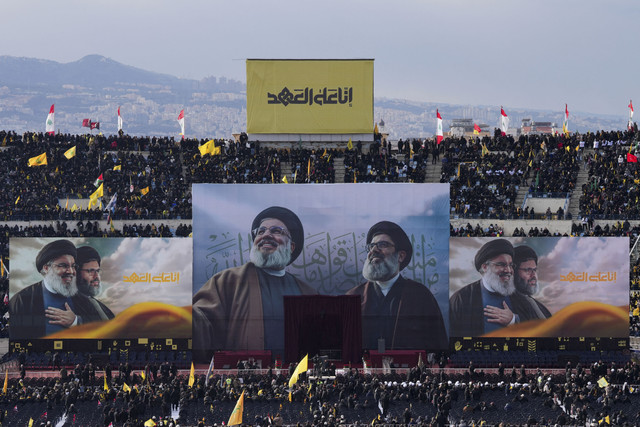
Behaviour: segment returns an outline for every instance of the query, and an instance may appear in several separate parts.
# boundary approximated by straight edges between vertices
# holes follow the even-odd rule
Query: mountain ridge
[[[181,109],[185,109],[188,136],[200,138],[222,137],[227,138],[246,129],[246,87],[244,82],[223,77],[209,76],[199,80],[187,79],[134,67],[97,54],[90,54],[72,62],[62,63],[44,59],[8,56],[0,56],[0,129],[20,131],[44,131],[44,121],[50,105],[56,103],[56,128],[65,133],[84,133],[81,123],[84,117],[102,122],[103,133],[116,133],[117,127],[116,111],[119,105],[125,122],[124,131],[132,135],[178,135],[177,115]],[[436,125],[435,110],[440,109],[446,130],[453,118],[471,118],[477,123],[484,123],[491,127],[497,126],[501,107],[484,105],[460,105],[377,97],[374,101],[374,119],[377,123],[382,119],[386,124],[384,131],[393,139],[413,137],[431,137],[435,132]],[[570,117],[569,130],[583,132],[587,131],[625,129],[626,119],[622,117],[589,113],[573,112]],[[518,127],[522,118],[530,118],[538,122],[547,121],[561,125],[564,112],[521,108],[504,107],[511,120],[511,127]]]

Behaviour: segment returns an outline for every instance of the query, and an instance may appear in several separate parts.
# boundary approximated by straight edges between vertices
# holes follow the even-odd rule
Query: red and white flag
[[[120,114],[120,105],[117,110],[118,118],[118,132],[120,132],[121,131],[123,126],[123,122],[122,118]]]
[[[509,119],[502,106],[501,107],[500,128],[502,136],[506,136],[506,133],[508,129],[509,123]]]
[[[181,130],[180,134],[182,137],[182,139],[184,139],[185,129],[184,112],[184,108],[179,114],[178,119],[178,121],[180,125]]]
[[[563,133],[568,136],[569,132],[568,127],[568,120],[569,116],[568,107],[566,103],[565,106],[565,116],[563,122]]]
[[[55,133],[54,116],[54,105],[56,104],[52,104],[50,108],[50,111],[47,117],[46,124],[46,133],[53,135]]]
[[[443,129],[442,118],[437,108],[437,127],[436,134],[437,144],[440,144],[443,139]]]
[[[632,100],[630,100],[630,102],[628,106],[629,110],[629,114],[628,129],[631,129],[633,126],[633,115],[634,111],[633,109]]]

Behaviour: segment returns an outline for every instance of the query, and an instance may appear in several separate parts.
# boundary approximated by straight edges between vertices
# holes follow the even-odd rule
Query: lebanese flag
[[[181,129],[180,135],[182,136],[182,139],[184,139],[185,130],[184,113],[184,108],[180,113],[178,117],[178,121],[180,125]]]
[[[82,127],[90,127],[91,125],[91,120],[89,119],[83,119],[82,123]]]
[[[568,125],[568,120],[569,116],[568,107],[566,103],[565,105],[565,115],[563,123],[563,132],[566,136],[567,135],[569,134]]]
[[[627,162],[632,162],[637,163],[638,161],[638,157],[630,153],[627,153]]]
[[[123,126],[123,122],[122,118],[120,114],[120,108],[119,106],[117,110],[118,118],[118,131],[121,131]]]
[[[501,110],[500,127],[502,136],[506,136],[506,133],[508,129],[509,123],[509,119],[502,106],[501,105]]]
[[[50,108],[50,111],[47,117],[46,124],[46,133],[53,135],[55,133],[54,116],[54,105],[56,104],[52,104]]]
[[[437,108],[437,128],[436,132],[437,144],[440,144],[443,139],[443,129],[442,118]]]
[[[633,111],[634,113],[633,107],[631,99],[630,102],[628,106],[629,110],[629,117],[628,124],[628,128],[630,131],[633,127]]]

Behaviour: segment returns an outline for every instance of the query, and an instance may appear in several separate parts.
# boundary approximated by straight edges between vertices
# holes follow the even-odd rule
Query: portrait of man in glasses
[[[284,296],[316,294],[315,290],[285,270],[301,253],[304,245],[304,231],[301,221],[295,213],[284,207],[272,206],[259,213],[251,224],[252,245],[250,251],[250,262],[238,267],[229,268],[214,275],[193,297],[193,341],[194,349],[200,357],[210,357],[212,350],[271,350],[273,354],[284,354]]]
[[[103,288],[101,280],[101,257],[97,250],[90,246],[82,246],[77,248],[77,262],[78,266],[77,279],[77,284],[79,293],[87,297],[89,301],[94,307],[101,320],[108,320],[115,317],[112,311],[106,305],[95,298],[102,293]]]
[[[79,324],[102,320],[91,301],[84,295],[79,293],[77,283],[77,273],[79,268],[77,264],[77,250],[74,244],[67,240],[57,240],[47,244],[38,252],[35,262],[38,272],[43,276],[42,280],[23,289],[11,297],[9,302],[10,318],[10,335],[12,339],[23,339],[43,337]]]
[[[362,272],[365,282],[349,290],[348,295],[361,295],[361,305],[363,336],[363,347],[367,349],[377,349],[379,339],[384,339],[385,349],[448,349],[448,339],[442,315],[437,302],[433,295],[424,284],[402,277],[401,272],[410,262],[413,252],[411,241],[403,229],[398,225],[389,221],[381,221],[372,226],[367,233],[366,244],[366,256]]]
[[[459,337],[472,336],[479,336],[518,322],[537,318],[534,309],[525,298],[523,294],[517,292],[514,281],[515,265],[513,261],[514,255],[514,249],[511,243],[505,239],[494,239],[484,244],[477,252],[474,259],[474,266],[481,275],[481,279],[463,287],[454,293],[450,299],[450,313],[451,336]]]
[[[526,245],[522,245],[514,248],[515,283],[516,290],[519,294],[523,295],[535,313],[535,318],[544,319],[551,317],[551,313],[544,304],[534,298],[533,295],[537,294],[539,289],[538,276],[538,256],[534,249]]]

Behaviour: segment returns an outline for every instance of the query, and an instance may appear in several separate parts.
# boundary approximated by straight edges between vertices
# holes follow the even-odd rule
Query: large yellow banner
[[[371,133],[373,129],[373,60],[266,60],[250,59],[246,61],[247,77],[247,132],[272,134],[277,133],[328,134]]]

